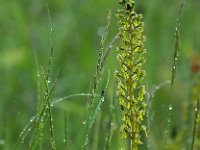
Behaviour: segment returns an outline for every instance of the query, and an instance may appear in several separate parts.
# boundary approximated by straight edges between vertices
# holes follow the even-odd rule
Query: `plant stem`
[[[200,107],[200,98],[198,98],[197,101],[195,110],[195,114],[194,123],[193,130],[192,141],[191,146],[191,150],[193,150],[194,145],[195,141],[195,135],[198,121],[198,115]]]

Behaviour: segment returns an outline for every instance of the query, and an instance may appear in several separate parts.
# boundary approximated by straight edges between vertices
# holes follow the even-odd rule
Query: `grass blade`
[[[171,86],[171,92],[173,87],[173,86],[176,75],[177,63],[180,51],[180,21],[183,9],[184,3],[185,5],[185,0],[181,0],[180,7],[179,5],[179,10],[177,18],[177,22],[175,30],[175,38],[174,53],[173,62],[172,71]]]
[[[167,124],[167,128],[165,132],[166,143],[165,148],[168,148],[169,142],[169,132],[171,124],[171,114],[173,109],[172,104],[172,97],[174,81],[176,76],[177,64],[179,56],[180,50],[180,26],[181,28],[180,20],[182,15],[183,7],[185,3],[185,0],[181,0],[180,3],[178,13],[176,24],[175,33],[175,37],[174,54],[172,68],[171,85],[170,93],[170,97],[168,105],[168,109]]]
[[[109,71],[106,85],[104,90],[102,90],[101,96],[99,101],[95,109],[93,111],[91,108],[90,114],[89,114],[86,122],[85,129],[83,136],[84,136],[83,139],[82,146],[81,144],[81,149],[86,149],[88,145],[89,140],[89,136],[90,130],[92,127],[99,112],[100,112],[101,106],[104,101],[105,96],[109,82],[110,78],[110,69]]]
[[[200,100],[198,97],[195,110],[195,113],[194,123],[193,130],[192,139],[191,146],[191,150],[195,149],[194,148],[195,138],[197,125],[198,123],[198,116],[200,108]]]

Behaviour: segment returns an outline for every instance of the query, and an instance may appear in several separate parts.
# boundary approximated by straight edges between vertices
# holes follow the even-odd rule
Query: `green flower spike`
[[[122,111],[122,119],[123,121],[121,129],[122,131],[122,138],[130,140],[130,150],[137,150],[139,144],[142,144],[141,137],[141,133],[144,132],[146,133],[146,126],[142,124],[145,114],[146,110],[146,104],[145,100],[146,88],[143,83],[143,79],[145,75],[145,71],[142,67],[145,61],[144,55],[146,51],[144,45],[145,38],[143,34],[144,29],[144,25],[142,21],[143,16],[141,14],[137,14],[134,10],[135,4],[132,0],[120,0],[120,4],[122,5],[124,9],[118,11],[116,15],[119,20],[118,20],[120,36],[119,34],[120,45],[117,49],[118,54],[117,57],[119,64],[119,70],[115,74],[117,78],[118,82],[118,88],[117,93],[119,101]]]

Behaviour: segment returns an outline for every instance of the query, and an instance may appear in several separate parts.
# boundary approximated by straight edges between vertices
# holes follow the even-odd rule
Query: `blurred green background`
[[[37,106],[37,73],[35,53],[38,59],[39,67],[47,68],[50,51],[50,26],[53,26],[52,39],[54,50],[52,72],[51,76],[58,79],[55,90],[54,99],[77,93],[91,93],[91,86],[96,67],[96,63],[101,40],[101,36],[106,24],[108,9],[112,10],[112,17],[107,40],[106,45],[113,39],[117,32],[117,20],[115,17],[115,13],[120,7],[117,1],[101,0],[49,0],[45,1],[39,0],[9,0],[1,0],[0,9],[0,113],[0,149],[11,150],[17,142],[20,133],[31,117],[36,114]],[[174,37],[176,22],[176,17],[178,13],[179,1],[169,0],[160,0],[142,1],[136,0],[136,10],[144,15],[147,54],[146,65],[147,74],[145,82],[150,92],[154,86],[167,81],[171,79],[171,69],[173,60],[174,42]],[[184,113],[190,99],[192,79],[191,65],[194,55],[199,55],[200,39],[200,21],[199,12],[200,0],[194,0],[192,1],[186,0],[181,21],[181,28],[180,32],[181,48],[180,58],[178,62],[177,75],[175,82],[173,93],[173,102],[172,125],[177,132],[175,136],[178,136],[184,126],[185,117]],[[53,112],[56,142],[58,149],[63,149],[64,127],[64,112],[68,114],[69,128],[69,149],[76,149],[80,142],[83,123],[86,118],[87,98],[79,97],[75,97],[65,102],[61,102],[55,105]],[[170,84],[166,84],[154,96],[151,102],[152,106],[151,115],[151,133],[149,136],[151,143],[152,149],[162,149],[164,136],[163,132],[167,125],[167,115],[168,107],[167,103],[170,95]],[[111,51],[107,60],[102,80],[105,81],[108,75],[108,69],[110,69],[111,75],[109,88],[99,117],[100,123],[100,132],[94,133],[99,137],[96,148],[103,149],[107,132],[107,126],[109,119],[109,106],[113,93],[113,73],[116,68],[116,55],[114,47]],[[111,144],[111,149],[118,149],[120,146],[119,120],[115,114],[113,132],[113,136]],[[51,24],[50,22],[46,2],[48,5],[51,16]],[[48,141],[44,145],[45,149],[50,149]],[[115,111],[120,110],[116,105]],[[106,82],[102,82],[102,89]],[[21,149],[26,149],[26,144]],[[46,136],[49,137],[48,131]]]

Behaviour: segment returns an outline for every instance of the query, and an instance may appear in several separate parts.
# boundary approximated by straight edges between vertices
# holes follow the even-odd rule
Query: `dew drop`
[[[172,106],[170,106],[169,108],[170,112],[172,110]]]
[[[40,77],[40,74],[37,74],[38,77]]]
[[[43,127],[44,125],[44,123],[40,123],[40,126]]]
[[[196,113],[198,110],[196,107],[195,109]]]
[[[174,65],[173,67],[174,71],[176,68]]]
[[[87,122],[83,121],[82,124],[85,125],[86,123]]]
[[[52,81],[48,80],[47,83],[50,83]]]
[[[30,120],[30,122],[34,122],[33,121],[35,117],[32,117]]]

